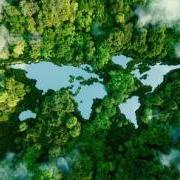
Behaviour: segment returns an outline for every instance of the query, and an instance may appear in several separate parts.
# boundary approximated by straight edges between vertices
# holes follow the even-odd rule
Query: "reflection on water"
[[[83,65],[79,67],[74,67],[69,65],[59,66],[54,64],[50,62],[39,62],[41,63],[24,64],[20,64],[12,65],[11,67],[15,69],[21,69],[26,71],[26,76],[27,78],[36,80],[36,86],[39,90],[43,90],[43,93],[45,93],[50,89],[55,91],[59,90],[63,88],[69,88],[69,89],[74,95],[75,100],[78,104],[78,109],[81,113],[82,117],[85,119],[89,119],[92,109],[91,109],[93,102],[94,99],[100,99],[107,95],[105,88],[100,82],[102,82],[102,78],[101,80],[98,75],[92,72],[88,72],[91,71],[92,70],[90,66],[86,65]],[[93,79],[92,78],[97,80],[98,82],[87,85],[81,84],[85,81]],[[86,71],[86,69],[89,70],[89,71]]]
[[[138,69],[135,70],[131,73],[135,75],[135,77],[139,79],[142,83],[142,84],[151,86],[152,87],[152,91],[154,91],[155,88],[163,82],[164,78],[165,75],[169,72],[173,70],[178,69],[180,68],[180,65],[164,65],[159,63],[153,66],[150,66],[150,70],[147,71],[141,74],[140,73]]]
[[[116,64],[122,66],[124,69],[127,68],[128,63],[133,60],[132,59],[132,58],[124,56],[125,55],[121,55],[117,56],[113,56],[112,60],[114,64]]]
[[[36,117],[36,113],[31,112],[33,111],[27,110],[22,112],[21,112],[19,116],[19,120],[22,121],[23,121],[30,118],[35,119]]]
[[[125,116],[130,122],[134,124],[136,128],[138,127],[136,115],[136,111],[138,110],[140,106],[139,98],[138,96],[134,96],[130,98],[125,102],[120,104],[119,106],[121,113],[125,115]]]

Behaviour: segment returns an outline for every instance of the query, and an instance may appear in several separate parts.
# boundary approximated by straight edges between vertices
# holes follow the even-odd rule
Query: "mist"
[[[169,154],[162,154],[160,155],[160,159],[161,163],[165,166],[171,166],[173,163],[180,172],[180,151],[175,149],[172,149]]]
[[[4,0],[0,0],[0,15],[2,13],[3,7],[6,1]]]
[[[0,28],[0,43],[1,41],[0,46],[0,58],[5,59],[7,59],[9,55],[8,45],[9,43],[9,37],[10,39],[9,33],[5,26],[1,25]]]
[[[138,16],[139,17],[138,24],[140,26],[144,26],[148,24],[156,25],[157,24],[165,24],[170,27],[179,22],[180,20],[180,12],[179,14],[180,8],[180,0],[151,0],[147,7],[147,8],[138,7],[135,12]]]
[[[13,153],[7,153],[6,157],[1,161],[0,162],[0,179],[6,180],[7,179],[9,180],[20,179],[18,180],[22,179],[26,179],[32,177],[32,175],[28,170],[26,164],[23,162],[22,162],[15,164],[16,159],[16,155]]]
[[[177,58],[180,58],[180,43],[176,45],[175,48],[175,54]]]

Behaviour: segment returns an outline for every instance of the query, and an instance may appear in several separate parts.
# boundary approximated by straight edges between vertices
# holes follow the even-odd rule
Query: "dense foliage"
[[[22,166],[26,168],[28,179],[47,180],[57,179],[84,180],[110,180],[153,180],[157,179],[164,180],[179,180],[180,172],[175,163],[170,166],[163,165],[160,159],[160,154],[168,154],[171,149],[180,149],[180,113],[179,109],[180,103],[180,71],[176,70],[166,76],[164,83],[153,92],[148,91],[130,72],[138,65],[142,72],[150,65],[160,62],[178,64],[179,60],[173,49],[180,36],[180,31],[174,31],[173,27],[168,27],[164,25],[153,25],[149,24],[143,27],[137,27],[138,16],[134,13],[137,6],[147,6],[148,2],[143,0],[27,0],[8,0],[3,4],[0,19],[0,63],[1,67],[0,74],[0,155],[1,159],[0,170],[6,167],[11,179],[19,179],[14,173]],[[108,94],[104,99],[95,101],[89,121],[84,121],[77,109],[77,105],[68,89],[62,89],[58,91],[49,90],[45,95],[35,87],[35,81],[26,79],[24,71],[18,70],[12,70],[9,65],[20,62],[27,63],[40,61],[51,61],[56,64],[70,64],[75,65],[90,64],[93,68],[103,79]],[[118,105],[134,94],[140,95],[141,107],[137,113],[139,126],[137,130],[119,111]],[[126,70],[112,63],[112,55],[124,54],[134,58]],[[36,119],[29,119],[21,122],[18,118],[19,113],[29,108],[38,114]],[[63,167],[56,168],[56,160],[60,157],[66,157],[70,165],[68,173]],[[12,161],[4,158],[7,152],[13,152],[17,154]]]

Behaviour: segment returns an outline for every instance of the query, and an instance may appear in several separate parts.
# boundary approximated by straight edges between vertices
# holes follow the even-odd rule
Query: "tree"
[[[73,22],[75,18],[74,17],[75,13],[77,9],[77,3],[74,1],[71,2],[70,0],[53,0],[50,2],[47,0],[43,0],[41,1],[42,5],[42,9],[39,13],[38,16],[38,20],[40,27],[40,28],[51,27],[56,27],[60,26],[63,22],[68,21]]]
[[[24,97],[29,90],[23,83],[16,81],[13,77],[9,78],[5,77],[4,75],[1,75],[1,77],[3,76],[7,79],[2,79],[1,82],[2,88],[1,86],[0,95],[0,113],[1,119],[0,121],[5,121],[9,120],[9,117],[11,113],[15,111],[15,108],[21,100],[23,100]],[[3,73],[5,72],[0,72]]]
[[[109,74],[109,80],[107,84],[108,89],[112,94],[112,95],[115,99],[119,99],[120,102],[122,102],[124,98],[126,98],[128,93],[134,91],[136,88],[135,82],[133,76],[130,74],[118,71],[110,71]]]

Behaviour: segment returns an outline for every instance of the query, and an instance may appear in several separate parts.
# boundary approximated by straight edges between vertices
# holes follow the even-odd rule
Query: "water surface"
[[[119,107],[122,114],[124,114],[127,119],[132,123],[133,123],[136,128],[138,127],[136,115],[136,111],[138,110],[140,106],[139,97],[137,96],[132,96],[132,97],[126,100],[126,102],[120,104]]]
[[[30,110],[28,110],[21,112],[19,115],[19,120],[22,121],[32,118],[33,119],[37,118],[36,117],[36,113],[34,113]]]
[[[24,64],[20,64],[12,65],[12,68],[17,69],[21,69],[26,71],[26,76],[27,78],[36,80],[36,85],[37,89],[42,90],[44,94],[45,93],[50,89],[55,91],[59,90],[63,88],[69,88],[70,91],[74,94],[74,98],[78,105],[78,109],[81,113],[82,117],[85,119],[89,119],[92,110],[93,100],[97,99],[101,99],[105,96],[107,95],[104,85],[102,83],[102,79],[100,79],[98,75],[92,72],[92,70],[91,66],[87,65],[83,65],[79,67],[75,67],[70,65],[66,65],[60,66],[54,64],[50,62],[38,62],[40,63]],[[91,82],[90,84],[82,83],[84,82],[92,79],[92,78],[96,80],[96,82]]]
[[[155,66],[150,66],[150,69],[147,71],[141,74],[138,68],[131,73],[135,75],[134,76],[142,82],[142,84],[147,85],[152,87],[152,91],[154,91],[154,89],[164,81],[164,76],[168,73],[173,70],[178,69],[180,68],[180,65],[166,65],[158,63],[159,64],[153,65]]]
[[[114,64],[120,65],[121,66],[125,69],[126,69],[129,62],[132,61],[132,58],[122,55],[118,55],[120,56],[113,56],[112,60]]]

